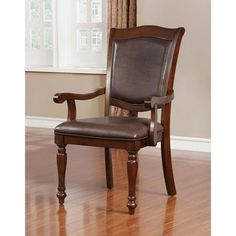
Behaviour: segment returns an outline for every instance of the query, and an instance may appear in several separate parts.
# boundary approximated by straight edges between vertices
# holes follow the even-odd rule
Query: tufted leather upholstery
[[[148,137],[149,128],[150,124],[150,120],[144,118],[126,117],[122,117],[122,119],[118,117],[100,117],[98,118],[81,119],[73,121],[67,121],[62,123],[55,128],[55,134],[71,135],[76,136],[95,138],[99,138],[117,140],[137,140],[144,139]],[[157,132],[162,132],[163,128],[161,124],[158,124]]]

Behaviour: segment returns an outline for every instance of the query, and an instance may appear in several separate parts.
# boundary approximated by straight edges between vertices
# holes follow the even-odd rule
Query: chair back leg
[[[105,163],[106,175],[107,187],[108,189],[112,189],[113,185],[113,178],[112,163],[112,159],[111,150],[109,148],[105,148]]]
[[[162,124],[164,126],[164,130],[162,139],[161,144],[161,149],[162,163],[165,181],[166,186],[168,194],[168,195],[172,196],[176,194],[176,191],[174,178],[172,164],[171,157],[170,138],[170,118],[171,104],[167,104],[164,109],[163,118],[164,118]]]
[[[64,200],[67,195],[65,191],[65,176],[66,170],[67,158],[66,149],[66,145],[58,145],[57,161],[58,175],[58,191],[57,196],[61,205],[64,203]]]
[[[137,157],[137,153],[135,152],[129,152],[128,157],[127,165],[128,183],[129,190],[127,208],[128,206],[129,212],[130,215],[134,214],[135,210],[136,206],[137,208],[136,199],[135,191],[136,183],[137,172],[138,166]]]
[[[167,137],[165,141],[164,139],[161,143],[161,144],[162,164],[163,168],[164,175],[166,187],[167,189],[168,195],[172,196],[176,194],[176,190],[175,185],[173,171],[171,159],[170,141],[167,140]]]

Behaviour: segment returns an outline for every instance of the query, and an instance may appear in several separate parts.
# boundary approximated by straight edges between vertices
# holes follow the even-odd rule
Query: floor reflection
[[[64,205],[59,205],[59,208],[57,212],[58,219],[59,229],[59,236],[67,236],[66,227],[66,213],[67,213],[65,209]]]
[[[93,214],[96,209],[91,210],[88,205],[84,205],[82,213],[82,224],[87,225],[91,220],[95,228],[104,228],[103,235],[113,235],[115,228],[111,227],[117,219],[118,214],[120,215],[118,211],[114,210],[114,195],[108,191],[107,194],[106,208],[104,208],[106,214]],[[173,236],[173,231],[175,214],[176,202],[176,197],[168,197],[166,202],[165,209],[163,217],[162,231],[161,235],[164,236],[164,235]],[[59,236],[67,236],[66,221],[67,213],[65,207],[62,205],[60,205],[57,212],[59,231]],[[133,235],[132,232],[135,226],[135,235],[141,235],[141,231],[139,234],[139,219],[138,214],[133,216],[129,216],[126,214],[127,218],[124,218],[127,229],[131,229],[126,232]],[[83,230],[83,235],[89,234],[89,229],[85,229],[87,230]],[[98,210],[101,211],[101,209]],[[121,217],[123,216],[118,216]],[[97,229],[92,229],[95,230]]]
[[[176,197],[168,197],[167,201],[166,202],[166,206],[164,218],[163,225],[163,236],[165,235],[172,236],[173,234],[174,219],[175,215],[176,201]]]

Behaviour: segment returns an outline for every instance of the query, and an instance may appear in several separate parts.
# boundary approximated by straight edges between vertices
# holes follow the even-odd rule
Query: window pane
[[[40,17],[40,1],[38,0],[31,0],[30,3],[30,18],[32,22],[38,21]]]
[[[84,30],[77,30],[77,50],[84,49],[86,49],[88,46],[88,30],[82,29]]]
[[[47,49],[52,49],[52,29],[51,27],[49,28],[50,27],[44,29],[44,47]]]
[[[106,26],[106,8],[107,0],[27,0],[26,9],[26,65],[51,65],[65,67],[65,66],[82,68],[85,67],[106,67],[106,43],[107,39]],[[57,18],[57,24],[53,24],[54,18],[54,12]],[[57,49],[54,53],[54,39],[57,44]]]
[[[102,4],[101,0],[92,0],[91,5],[91,22],[94,23],[102,22]]]
[[[51,22],[52,20],[52,1],[50,0],[44,0],[43,3],[44,20],[44,22]]]
[[[86,23],[87,21],[87,0],[77,0],[77,13],[76,11],[77,19],[77,23]]]
[[[37,28],[35,28],[31,30],[31,38],[30,36],[31,40],[31,48],[34,49],[40,49],[40,30]]]
[[[92,50],[101,50],[102,46],[102,30],[98,29],[94,30],[92,30]]]

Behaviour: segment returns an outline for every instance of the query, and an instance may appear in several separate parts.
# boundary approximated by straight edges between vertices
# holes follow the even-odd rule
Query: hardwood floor
[[[210,154],[206,153],[175,151],[172,152],[177,193],[176,197],[167,197],[161,165],[160,152],[157,157],[140,154],[138,158],[139,166],[137,181],[137,200],[138,206],[133,216],[128,214],[127,204],[127,174],[126,170],[127,152],[120,150],[113,150],[113,163],[114,185],[113,190],[107,190],[105,176],[104,149],[92,147],[67,145],[68,158],[66,178],[67,194],[64,206],[59,206],[56,196],[57,178],[56,157],[57,149],[53,142],[53,131],[48,129],[26,128],[26,236],[69,236],[80,235],[89,236],[112,235],[123,236],[127,235],[138,236],[166,236],[203,236],[210,235]],[[204,160],[197,160],[198,155]]]

